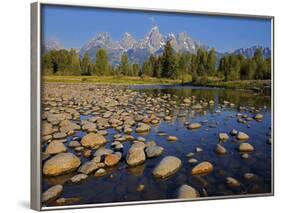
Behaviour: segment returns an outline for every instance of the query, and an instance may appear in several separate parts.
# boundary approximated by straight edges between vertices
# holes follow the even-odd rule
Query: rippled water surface
[[[149,200],[172,199],[177,198],[177,190],[183,184],[191,185],[198,190],[201,196],[216,196],[250,194],[267,193],[271,192],[271,157],[272,145],[268,144],[271,129],[271,95],[263,95],[250,92],[234,90],[214,89],[185,87],[179,86],[174,87],[168,86],[136,86],[131,89],[157,96],[161,94],[167,94],[176,95],[175,102],[184,97],[196,96],[198,100],[214,100],[216,105],[206,108],[205,112],[196,112],[178,107],[172,112],[173,120],[168,122],[161,119],[160,123],[152,128],[150,132],[144,136],[148,140],[153,140],[165,150],[159,158],[147,159],[143,165],[131,168],[127,167],[124,159],[131,142],[124,142],[123,158],[117,167],[107,169],[107,175],[102,177],[91,176],[80,184],[73,184],[67,181],[73,174],[50,178],[43,177],[43,191],[55,184],[64,184],[63,197],[81,197],[79,204],[92,204],[112,202],[145,201]],[[251,137],[249,141],[256,150],[250,154],[248,159],[242,159],[237,147],[240,143],[231,136],[223,145],[229,152],[225,155],[219,155],[214,152],[220,131],[229,133],[233,128],[246,133]],[[176,174],[167,179],[157,180],[152,175],[152,170],[163,157],[168,155],[176,156],[182,160],[182,167]],[[204,176],[193,176],[189,174],[194,165],[188,163],[187,153],[195,151],[196,147],[202,148],[204,152],[196,153],[194,157],[200,162],[205,160],[211,162],[214,167],[214,172]],[[265,118],[260,122],[253,120],[245,124],[237,122],[238,106],[253,107],[260,109]],[[235,178],[241,182],[242,186],[235,189],[228,187],[225,180],[229,176]],[[188,130],[183,123],[188,122],[200,122],[203,127],[197,130]],[[167,136],[158,136],[157,131],[162,131],[170,135],[178,136],[178,142],[167,142]],[[234,107],[222,107],[217,103],[221,103],[225,100],[235,103]],[[106,137],[111,143],[113,135],[117,133],[114,129],[109,129]],[[246,173],[254,173],[257,177],[251,180],[247,180],[242,176]],[[74,136],[82,137],[85,133],[81,131],[66,139],[70,142]],[[144,191],[138,193],[137,188],[141,183],[145,186]],[[253,117],[255,113],[244,111],[249,117]],[[177,117],[179,113],[186,113],[185,117]],[[81,117],[81,119],[86,119],[92,115]],[[134,131],[133,136],[139,137]],[[110,147],[110,143],[107,143],[106,147]]]

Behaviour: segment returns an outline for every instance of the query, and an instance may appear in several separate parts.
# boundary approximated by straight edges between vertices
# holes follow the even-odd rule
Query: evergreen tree
[[[70,75],[81,75],[80,59],[78,55],[74,49],[71,49],[69,53],[70,60],[69,69],[68,71]]]
[[[165,44],[164,51],[161,60],[161,66],[162,68],[161,77],[170,78],[174,78],[178,77],[178,73],[176,61],[175,54],[173,49],[169,41]]]
[[[132,66],[132,72],[133,76],[138,76],[141,70],[139,64],[134,63]]]
[[[142,77],[143,75],[146,76],[152,76],[152,65],[150,61],[148,61],[150,60],[146,61],[143,63],[142,72]]]
[[[82,59],[81,64],[81,74],[84,75],[91,75],[91,60],[88,54],[89,53],[85,53]]]
[[[216,71],[216,54],[214,49],[213,48],[208,52],[207,63],[207,71],[209,75],[214,75]]]
[[[130,66],[128,59],[128,55],[125,53],[123,53],[121,57],[120,68],[122,74],[128,76],[132,76],[132,74]]]
[[[107,53],[105,49],[101,48],[97,51],[96,56],[95,73],[97,75],[109,75],[109,65]]]

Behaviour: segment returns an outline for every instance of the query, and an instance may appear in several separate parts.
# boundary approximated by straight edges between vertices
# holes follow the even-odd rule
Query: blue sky
[[[137,39],[142,39],[154,25],[158,26],[162,34],[183,32],[187,32],[190,37],[216,49],[221,52],[229,51],[243,47],[249,47],[254,45],[271,46],[271,21],[267,19],[241,18],[187,14],[164,13],[143,11],[134,11],[90,8],[74,7],[67,7],[51,5],[45,5],[43,8],[43,37],[46,39],[55,39],[62,43],[65,48],[79,48],[99,32],[108,32],[114,40],[120,39],[124,32],[129,32]]]

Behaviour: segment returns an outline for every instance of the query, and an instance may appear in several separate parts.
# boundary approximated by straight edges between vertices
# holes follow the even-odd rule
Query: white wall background
[[[0,166],[1,171],[0,178],[0,212],[29,212],[30,180],[30,50],[30,0],[26,1],[22,0],[6,0],[1,2],[0,11],[0,89],[1,94],[0,111]],[[279,83],[281,79],[280,61],[280,22],[281,18],[280,11],[280,1],[274,0],[170,0],[68,0],[67,3],[82,3],[115,6],[113,5],[124,6],[160,8],[220,12],[252,14],[267,15],[275,15],[275,90],[275,146],[275,197],[237,199],[164,204],[144,205],[120,207],[110,207],[98,209],[68,210],[72,212],[96,212],[105,213],[113,211],[118,212],[130,211],[139,212],[184,212],[211,212],[211,211],[232,213],[233,212],[275,212],[280,206],[281,199],[280,190],[281,171],[280,166],[280,148],[279,143],[281,138],[280,123],[280,109],[281,105],[280,100],[281,85]]]

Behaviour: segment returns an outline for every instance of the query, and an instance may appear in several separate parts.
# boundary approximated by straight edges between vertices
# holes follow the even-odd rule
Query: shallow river
[[[144,136],[147,141],[153,140],[165,150],[159,158],[147,159],[143,165],[131,168],[127,167],[124,159],[131,142],[124,142],[123,158],[117,167],[107,169],[108,175],[101,177],[91,176],[80,184],[73,184],[66,181],[74,174],[50,178],[43,177],[43,191],[55,184],[64,184],[63,197],[77,197],[82,198],[78,204],[94,204],[112,202],[145,201],[150,200],[173,199],[177,198],[177,190],[183,184],[191,185],[198,190],[201,196],[216,196],[250,194],[267,193],[271,192],[271,153],[272,145],[268,143],[271,129],[271,95],[263,95],[245,91],[203,88],[194,88],[186,86],[136,86],[130,88],[143,92],[158,95],[159,93],[175,95],[180,98],[185,97],[195,96],[199,99],[215,101],[215,105],[207,108],[206,112],[192,112],[185,110],[176,109],[170,114],[174,115],[186,113],[185,117],[173,116],[172,121],[161,121],[158,126],[153,126],[150,132]],[[218,139],[218,133],[223,132],[229,133],[233,129],[243,131],[251,137],[249,141],[256,150],[250,154],[248,159],[242,159],[240,153],[236,150],[239,143],[232,135],[223,145],[228,151],[226,155],[219,155],[214,152]],[[161,180],[155,179],[152,175],[152,170],[163,157],[169,155],[176,156],[182,160],[182,167],[176,174],[167,179]],[[195,157],[199,162],[207,160],[214,165],[214,171],[206,176],[193,176],[189,174],[194,164],[189,164],[186,154],[194,151]],[[260,122],[253,120],[245,124],[237,122],[238,106],[253,107],[260,109],[265,118]],[[240,181],[242,186],[235,189],[229,187],[226,183],[226,177],[233,177]],[[186,121],[202,123],[202,128],[195,130],[188,130],[184,124]],[[168,142],[166,136],[157,135],[158,131],[179,137],[177,142]],[[235,103],[234,107],[222,107],[216,103],[221,103],[225,100]],[[112,141],[113,135],[117,133],[114,129],[108,129],[107,141]],[[246,173],[254,173],[257,177],[248,181],[242,176]],[[137,188],[142,183],[145,187],[143,191],[138,192]],[[81,131],[73,135],[81,137],[87,133]],[[196,146],[202,148],[203,152],[195,153]],[[247,114],[252,117],[256,114],[246,111],[240,113]],[[66,140],[71,141],[73,136],[69,136]],[[89,118],[90,116],[81,116],[81,119]],[[133,132],[133,136],[138,137],[139,135]],[[110,147],[110,143],[107,143],[106,147]],[[82,161],[87,160],[82,157]]]

